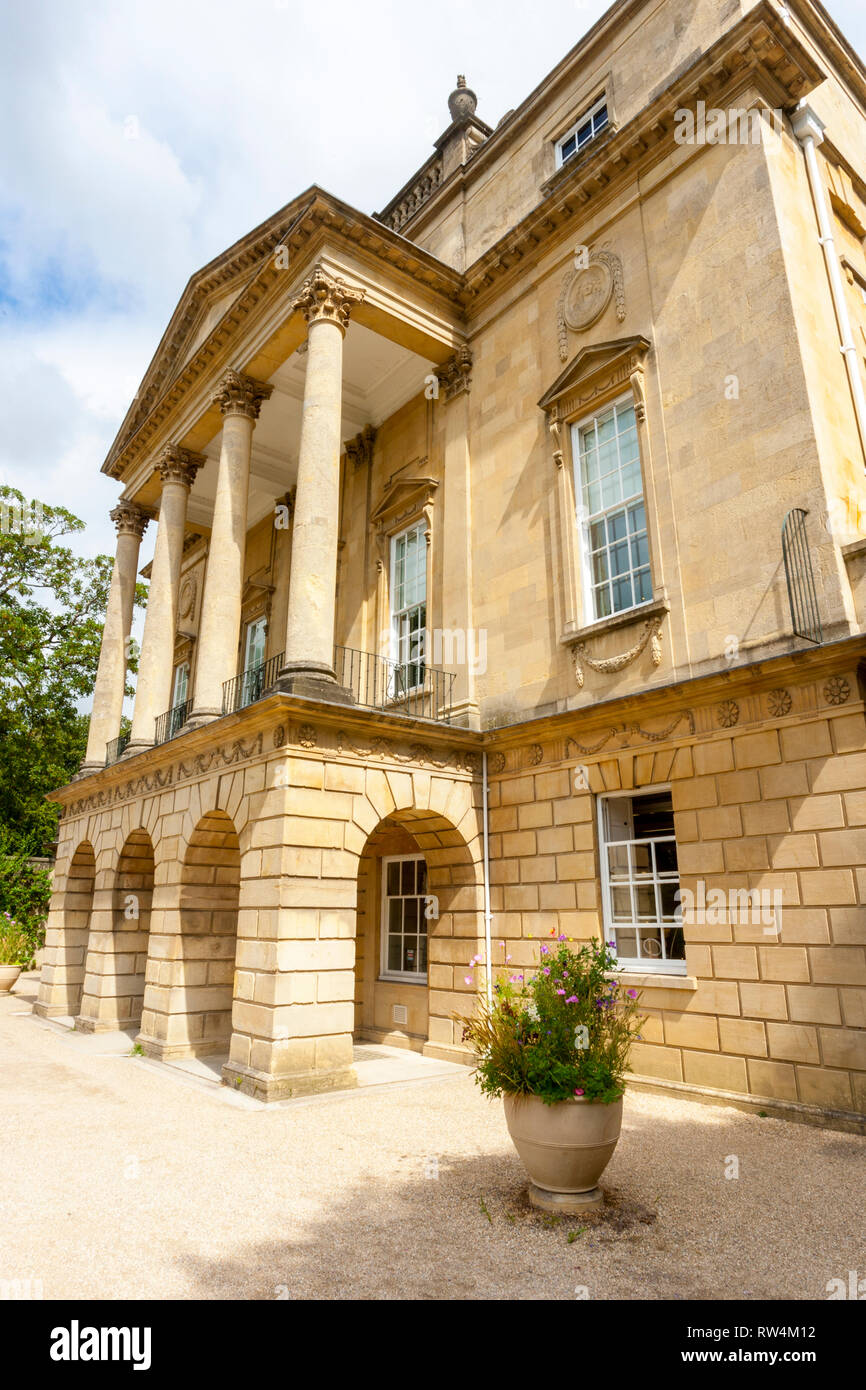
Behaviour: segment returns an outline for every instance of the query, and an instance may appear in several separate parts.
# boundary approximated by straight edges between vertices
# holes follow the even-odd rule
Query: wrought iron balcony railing
[[[449,723],[452,712],[454,674],[428,665],[421,656],[405,664],[363,651],[337,646],[335,650],[335,672],[338,683],[351,691],[358,706]]]
[[[107,743],[105,765],[108,766],[117,761],[125,750],[130,740],[131,731],[128,730],[117,738]]]
[[[284,661],[284,653],[280,653],[267,661],[245,671],[231,680],[223,684],[222,697],[222,715],[233,713],[257,701],[275,685],[278,673]]]
[[[785,516],[782,528],[782,548],[793,634],[818,645],[823,644],[823,631],[816,595],[811,556],[805,523],[807,512],[801,508],[792,508]]]
[[[163,744],[176,736],[187,720],[191,701],[187,700],[174,706],[157,718],[155,728],[155,745]]]

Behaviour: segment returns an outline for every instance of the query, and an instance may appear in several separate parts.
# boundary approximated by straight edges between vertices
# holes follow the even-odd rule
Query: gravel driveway
[[[466,1072],[264,1108],[226,1090],[127,1055],[127,1041],[66,1034],[26,1012],[36,991],[32,975],[0,1000],[0,1063],[4,1159],[0,1279],[38,1279],[45,1298],[686,1299],[824,1299],[828,1279],[866,1270],[863,1224],[865,1139],[714,1107],[633,1092],[626,1100],[622,1139],[603,1180],[609,1202],[599,1218],[561,1219],[542,1216],[527,1207],[523,1171],[508,1138],[500,1104],[485,1101]]]

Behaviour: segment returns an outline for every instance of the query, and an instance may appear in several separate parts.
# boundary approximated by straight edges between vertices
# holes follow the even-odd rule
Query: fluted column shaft
[[[242,603],[250,464],[253,430],[262,402],[269,398],[273,388],[235,371],[227,372],[213,398],[223,413],[223,429],[212,528],[205,581],[192,708],[189,722],[202,723],[221,716],[223,684],[235,675]]]
[[[189,492],[199,467],[205,462],[203,457],[171,444],[165,449],[158,462],[162,485],[158,524],[147,604],[130,741],[127,754],[154,743],[156,719],[168,709],[171,693],[181,567]]]
[[[351,308],[363,298],[363,294],[316,266],[293,305],[304,312],[308,325],[308,350],[294,515],[285,662],[280,681],[294,677],[334,680],[333,654],[339,517],[339,465],[341,446],[342,354],[344,336]]]
[[[117,530],[116,556],[111,579],[90,720],[87,746],[82,771],[94,771],[104,766],[107,744],[119,737],[123,707],[140,543],[148,522],[147,513],[133,503],[121,502],[110,514]]]

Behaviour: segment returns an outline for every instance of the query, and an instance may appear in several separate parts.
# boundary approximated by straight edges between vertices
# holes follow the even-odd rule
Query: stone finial
[[[468,346],[464,344],[445,363],[434,369],[439,382],[445,393],[445,399],[449,400],[464,391],[468,391],[471,383],[472,353]]]
[[[223,416],[234,415],[241,415],[254,420],[258,419],[261,404],[271,396],[273,387],[230,368],[223,376],[217,389],[212,396],[212,402],[220,407]]]
[[[336,323],[345,332],[352,308],[364,300],[364,292],[346,284],[341,278],[329,275],[320,264],[316,264],[311,273],[292,302],[291,309],[301,309],[308,324],[322,320]]]
[[[163,486],[167,483],[179,483],[191,488],[198,471],[207,461],[205,457],[175,444],[167,444],[156,462]]]
[[[115,524],[118,536],[123,535],[133,535],[141,539],[150,519],[148,513],[132,501],[122,500],[110,513],[110,518]]]
[[[452,121],[468,118],[474,115],[477,107],[477,98],[475,93],[467,87],[465,75],[458,75],[456,89],[448,96],[448,106]]]

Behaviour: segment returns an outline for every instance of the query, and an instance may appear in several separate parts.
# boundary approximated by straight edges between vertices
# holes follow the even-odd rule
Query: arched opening
[[[110,965],[114,972],[118,1027],[124,1027],[140,1023],[145,982],[154,881],[154,851],[148,833],[138,829],[129,836],[122,849],[116,874],[112,908],[113,918],[114,958]]]
[[[232,1026],[232,1009],[240,883],[240,848],[234,825],[226,813],[216,810],[202,817],[191,836],[183,864],[180,903],[180,969],[175,978],[180,1007],[171,1009],[169,1040],[172,1050],[198,1056],[229,1051]]]
[[[46,950],[41,974],[37,1011],[43,1016],[60,1017],[77,1015],[81,1004],[95,881],[95,856],[91,843],[83,840],[75,852],[68,870],[64,889],[53,898],[46,930]]]
[[[427,810],[410,809],[393,813],[382,820],[369,835],[360,858],[358,871],[355,976],[355,1036],[358,1041],[377,1042],[452,1057],[461,1040],[456,1039],[450,1014],[464,1005],[469,1013],[473,988],[465,983],[470,962],[483,936],[481,890],[477,867],[461,834],[446,817]]]

